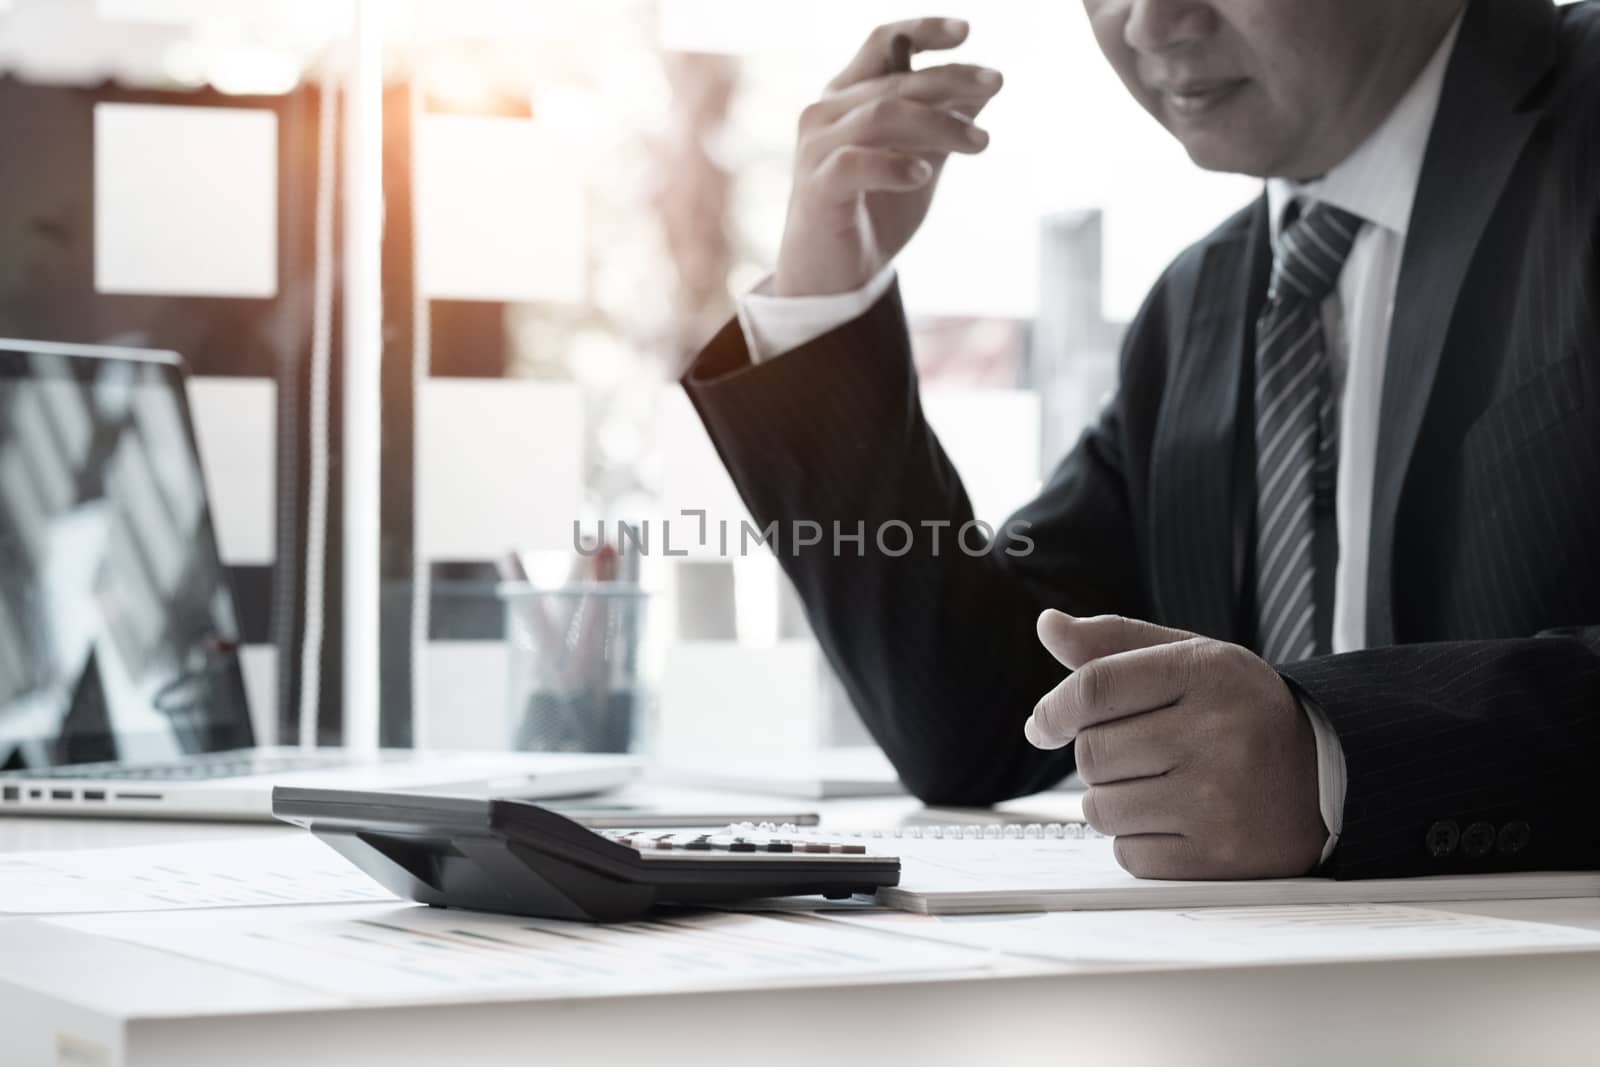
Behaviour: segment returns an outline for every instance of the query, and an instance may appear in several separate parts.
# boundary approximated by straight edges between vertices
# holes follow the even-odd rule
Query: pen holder
[[[523,751],[621,753],[637,750],[649,696],[640,665],[648,594],[636,585],[600,582],[546,589],[523,583],[505,583],[498,590],[504,606],[510,669],[509,692],[513,748]]]

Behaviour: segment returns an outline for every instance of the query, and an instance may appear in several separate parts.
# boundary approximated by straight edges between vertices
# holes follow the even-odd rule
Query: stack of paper
[[[903,862],[900,886],[879,891],[879,902],[908,911],[935,914],[990,912],[1173,908],[1264,905],[1405,902],[1590,897],[1600,894],[1600,872],[1555,872],[1434,876],[1403,879],[1340,881],[1323,878],[1241,881],[1166,881],[1135,879],[1116,863],[1110,838],[1048,839],[903,839],[874,842],[872,851],[898,855]]]

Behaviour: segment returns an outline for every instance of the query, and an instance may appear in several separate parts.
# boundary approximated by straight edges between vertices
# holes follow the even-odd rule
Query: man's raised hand
[[[990,136],[972,121],[1002,86],[1001,74],[988,68],[952,63],[908,73],[891,70],[892,41],[899,35],[909,37],[914,53],[958,47],[968,37],[968,24],[958,19],[928,18],[886,24],[875,29],[851,62],[801,114],[790,206],[771,291],[777,296],[815,296],[849,292],[866,284],[898,254],[926,218],[942,167],[951,153],[975,154],[986,149]]]

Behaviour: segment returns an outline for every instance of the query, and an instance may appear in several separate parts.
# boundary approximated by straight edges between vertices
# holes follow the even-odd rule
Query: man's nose
[[[1202,41],[1216,31],[1217,15],[1210,4],[1199,0],[1132,0],[1130,11],[1123,33],[1125,42],[1136,51],[1144,53],[1159,53]]]

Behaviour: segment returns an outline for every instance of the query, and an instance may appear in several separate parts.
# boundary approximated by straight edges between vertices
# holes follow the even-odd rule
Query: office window
[[[491,550],[516,545],[572,556],[572,528],[616,537],[616,522],[649,523],[656,536],[645,577],[659,592],[651,619],[662,657],[697,666],[665,670],[658,743],[703,737],[693,718],[704,694],[675,699],[673,679],[717,669],[718,658],[766,648],[794,686],[819,693],[817,739],[861,740],[843,699],[828,683],[797,604],[767,552],[738,550],[744,508],[674,378],[691,355],[732,315],[734,299],[771,269],[783,228],[797,116],[878,22],[923,12],[893,1],[812,6],[799,18],[766,5],[711,0],[620,0],[592,5],[520,5],[505,17],[454,23],[444,16],[393,29],[386,56],[415,88],[416,281],[426,299],[429,376],[419,410],[420,507],[451,507],[450,518],[422,515],[424,532],[446,522],[472,531],[471,543],[425,546],[431,579],[427,661],[408,681],[425,688],[415,740],[460,739],[462,706],[496,706],[505,685]],[[1009,85],[982,120],[995,136],[987,154],[951,163],[927,225],[898,263],[929,414],[965,478],[979,516],[997,522],[1031,495],[1113,388],[1119,332],[1171,257],[1257,193],[1257,182],[1200,172],[1124,92],[1097,50],[1079,8],[1024,0],[1003,5],[957,4],[949,13],[972,20],[972,40],[950,58],[999,66]],[[490,394],[528,390],[509,411],[570,404],[570,419],[533,418],[512,443]],[[429,484],[465,461],[504,492],[453,495]],[[580,457],[577,500],[569,469],[540,465],[552,450]],[[468,376],[485,382],[481,399],[450,406]],[[411,607],[405,582],[394,579],[396,626]],[[684,559],[665,559],[662,531],[668,525]],[[716,543],[719,519],[735,532],[729,552]],[[521,511],[529,494],[545,507],[540,522]],[[723,699],[749,701],[731,682]]]
[[[495,560],[512,546],[533,550],[560,579],[576,528],[652,523],[655,549],[644,561],[657,656],[711,667],[720,652],[761,648],[824,708],[814,738],[860,739],[811,642],[802,613],[768,554],[692,543],[685,559],[664,556],[662,524],[674,522],[674,549],[696,530],[685,509],[738,526],[746,514],[674,378],[774,262],[785,216],[796,117],[878,21],[922,13],[913,3],[879,0],[793,9],[729,0],[455,1],[15,0],[0,7],[0,131],[31,150],[0,157],[0,332],[43,339],[132,343],[180,350],[197,376],[191,395],[222,546],[237,591],[259,734],[270,740],[299,736],[312,568],[324,567],[315,671],[323,739],[341,736],[342,414],[344,194],[381,208],[381,539],[381,736],[392,744],[498,744],[504,740],[506,667]],[[990,152],[949,166],[930,221],[898,263],[928,410],[984,519],[999,520],[1034,491],[1113,388],[1119,332],[1166,261],[1256,192],[1256,182],[1199,172],[1119,88],[1076,5],[1040,0],[984,5],[959,0],[941,11],[971,20],[972,40],[951,58],[1001,67],[1009,85],[982,119],[995,135]],[[381,47],[381,174],[346,190],[349,45],[357,12]],[[331,362],[326,512],[311,507],[316,480],[315,371],[319,335]],[[0,490],[51,506],[52,479],[0,468]],[[323,242],[317,218],[324,173],[332,173],[338,213]],[[318,321],[317,265],[335,268],[330,316]],[[27,639],[0,619],[0,660],[23,657]],[[174,173],[171,154],[139,151],[162,137],[197,156]]]
[[[15,0],[0,6],[0,133],[12,147],[0,160],[0,336],[171,349],[183,354],[193,376],[189,400],[244,642],[241,653],[258,741],[294,741],[305,627],[306,495],[309,471],[308,374],[312,343],[319,90],[348,24],[348,3],[299,0],[269,5],[223,0]],[[152,490],[131,495],[117,521],[143,544],[186,522],[196,503],[174,490],[188,484],[174,465],[185,444],[155,436],[116,459],[128,485]],[[171,580],[172,559],[146,552],[135,559],[123,543],[113,577],[132,605],[150,603]],[[60,491],[50,466],[37,464],[30,480],[14,469],[0,470],[0,487],[34,500],[17,514],[47,517]],[[324,741],[340,736],[338,631],[320,653]],[[71,457],[75,417],[47,393],[16,411],[24,429],[49,421]],[[155,411],[140,423],[153,435],[180,424]],[[118,636],[126,643],[146,640],[159,615]],[[29,636],[12,632],[0,645],[21,656]],[[158,488],[171,513],[149,510]],[[337,589],[337,555],[327,562]]]

